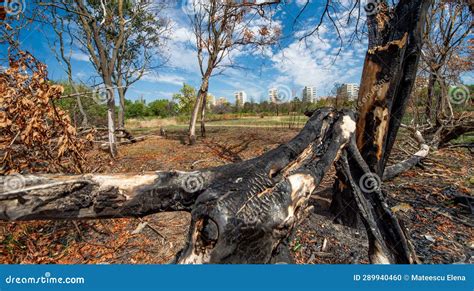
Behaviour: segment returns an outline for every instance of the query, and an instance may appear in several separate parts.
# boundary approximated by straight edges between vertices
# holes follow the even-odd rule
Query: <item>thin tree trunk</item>
[[[438,83],[440,87],[440,93],[437,97],[437,102],[435,115],[436,119],[436,127],[441,127],[444,122],[446,122],[447,117],[448,121],[452,119],[454,115],[448,94],[449,94],[447,86],[446,81],[443,77],[440,78],[438,78]]]
[[[204,99],[206,98],[208,90],[209,80],[209,79],[211,72],[208,73],[210,74],[207,74],[203,77],[201,86],[200,86],[192,114],[189,127],[189,141],[190,145],[194,145],[196,142],[196,124],[199,112],[201,108],[201,104],[205,103]]]
[[[118,84],[118,88],[119,102],[118,124],[118,128],[120,129],[124,129],[125,127],[125,97],[126,89],[122,88],[120,84]]]
[[[188,132],[189,138],[189,143],[190,145],[194,145],[196,142],[196,124],[200,106],[201,102],[201,90],[200,90],[198,95],[196,98],[196,102],[191,116],[189,128],[189,134]]]
[[[63,30],[58,30],[55,26],[53,28],[57,35],[59,39],[59,47],[60,45],[59,51],[60,51],[59,55],[55,51],[57,57],[60,62],[59,57],[60,56],[62,60],[66,65],[66,71],[68,78],[69,85],[73,88],[75,94],[77,94],[76,101],[77,104],[82,117],[81,127],[88,127],[88,120],[87,115],[85,111],[78,91],[73,81],[72,70],[72,66],[70,57],[66,56],[64,46]],[[60,19],[61,26],[64,30],[64,20]]]
[[[432,113],[432,109],[434,96],[436,80],[436,75],[435,73],[431,73],[429,77],[427,96],[425,111],[426,119],[429,122],[431,122]]]
[[[81,114],[82,118],[81,126],[85,128],[86,127],[88,127],[88,120],[87,115],[83,107],[82,101],[80,97],[80,95],[76,87],[73,82],[72,75],[72,67],[70,61],[64,55],[63,50],[62,52],[63,60],[65,60],[67,67],[68,80],[69,84],[73,89],[75,94],[77,94],[76,97],[76,102],[78,106],[78,108]]]
[[[84,128],[88,127],[88,120],[87,115],[83,107],[82,101],[79,95],[76,96],[76,101],[80,112],[82,117],[81,127],[82,126]]]
[[[115,133],[115,102],[113,84],[110,78],[105,77],[105,87],[107,99],[107,119],[108,137],[110,150],[110,154],[114,159],[117,154],[117,149]]]
[[[205,119],[206,108],[207,104],[207,97],[208,93],[206,90],[204,97],[202,98],[201,111],[201,137],[206,137]]]

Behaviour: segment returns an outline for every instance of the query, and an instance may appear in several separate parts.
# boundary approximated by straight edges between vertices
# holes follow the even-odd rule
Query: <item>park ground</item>
[[[53,221],[6,223],[0,223],[0,253],[1,263],[20,263],[105,264],[122,263],[161,264],[170,262],[183,246],[190,219],[189,214],[181,212],[150,215],[141,219],[119,219],[76,221]],[[465,148],[447,148],[431,153],[421,167],[417,167],[384,184],[390,206],[407,230],[422,263],[474,263],[474,242],[473,217],[468,208],[454,202],[454,196],[474,196],[474,164],[471,152]],[[145,140],[133,144],[121,146],[119,157],[112,161],[106,153],[94,149],[87,156],[87,170],[99,173],[137,172],[159,170],[189,170],[232,163],[258,156],[291,139],[305,123],[305,116],[293,117],[252,117],[235,120],[222,120],[209,123],[207,138],[200,138],[195,146],[186,145],[185,124],[170,120],[136,120],[129,122],[128,126],[136,136],[146,136]],[[331,187],[334,176],[333,169],[325,178],[317,192],[313,194],[311,202],[314,206],[314,211],[297,229],[291,241],[291,254],[297,264],[343,263],[368,263],[365,229],[353,229],[332,223],[333,218],[328,209],[331,197]],[[410,146],[407,133],[402,130],[392,155],[392,163],[401,160],[417,150]],[[160,128],[166,129],[166,136],[160,136]]]

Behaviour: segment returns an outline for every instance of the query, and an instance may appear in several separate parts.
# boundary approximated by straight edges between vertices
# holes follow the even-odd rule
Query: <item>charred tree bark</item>
[[[268,263],[276,253],[280,252],[294,228],[311,210],[308,201],[333,163],[339,160],[338,164],[349,186],[353,190],[357,208],[367,228],[371,247],[370,260],[375,263],[411,263],[413,254],[408,247],[409,243],[397,221],[388,208],[380,191],[375,195],[360,190],[355,181],[364,173],[369,173],[368,167],[361,157],[355,144],[356,124],[352,113],[334,111],[330,109],[320,109],[314,113],[302,131],[291,141],[257,158],[233,164],[191,172],[153,172],[142,174],[89,175],[75,176],[47,175],[31,176],[12,176],[2,177],[1,184],[3,191],[0,196],[0,220],[73,219],[123,217],[135,217],[165,211],[191,211],[192,217],[187,243],[177,259],[178,263]],[[348,167],[346,156],[352,156],[357,163]]]
[[[400,126],[416,76],[416,72],[421,52],[423,30],[425,23],[425,16],[431,2],[430,0],[400,0],[391,12],[386,1],[380,1],[378,12],[368,16],[369,48],[366,56],[358,99],[359,115],[357,123],[356,140],[360,152],[370,171],[379,177],[383,176],[384,170]],[[334,194],[331,209],[336,217],[336,221],[352,227],[357,227],[358,217],[351,186],[345,183],[343,179],[338,179],[334,186]]]
[[[251,175],[232,175],[236,182],[242,177],[243,181],[230,187],[226,185],[214,184],[198,198],[192,212],[192,220],[187,245],[178,259],[179,263],[254,263],[269,262],[273,252],[282,240],[286,238],[295,225],[304,217],[309,209],[307,203],[311,194],[317,187],[355,129],[355,124],[349,115],[323,114],[324,119],[319,112],[311,119],[320,121],[311,126],[313,130],[304,130],[291,142],[279,148],[290,154],[283,160],[269,157],[271,161],[279,161],[269,168],[265,163],[250,164],[250,168],[243,170]],[[301,147],[303,140],[311,141],[305,147]]]
[[[372,263],[388,264],[392,263],[409,264],[416,263],[418,260],[414,251],[403,229],[387,204],[385,196],[381,191],[379,178],[371,172],[358,150],[354,139],[347,145],[348,151],[344,152],[341,159],[336,163],[336,167],[342,178],[343,182],[352,190],[354,201],[355,209],[360,216],[363,223],[367,231],[369,242],[369,258]]]
[[[141,174],[123,174],[109,175],[91,174],[75,176],[53,175],[19,176],[3,176],[0,181],[3,191],[0,197],[0,220],[63,219],[73,219],[141,216],[162,211],[172,211],[191,210],[198,196],[213,189],[213,193],[220,191],[238,196],[241,189],[250,190],[274,185],[282,178],[281,171],[299,165],[301,159],[310,157],[316,139],[319,143],[329,132],[329,128],[340,116],[326,108],[316,114],[293,140],[257,158],[233,164],[191,172],[172,171],[168,172],[152,172]]]

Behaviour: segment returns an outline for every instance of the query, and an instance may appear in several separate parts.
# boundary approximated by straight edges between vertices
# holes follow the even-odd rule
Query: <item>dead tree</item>
[[[425,110],[426,119],[429,123],[433,115],[432,107],[435,107],[435,115],[436,125],[439,126],[444,122],[441,121],[442,115],[445,115],[445,107],[450,105],[446,85],[450,69],[449,64],[456,63],[460,53],[468,44],[467,39],[473,27],[472,20],[472,14],[466,4],[461,1],[454,1],[440,0],[435,3],[428,16],[427,28],[424,37],[424,48],[422,56],[423,61],[426,65],[426,70],[429,74],[428,83],[428,93]],[[433,98],[435,94],[435,85],[438,83],[441,91],[438,95],[436,103],[433,103]],[[456,78],[454,79],[459,79],[459,72],[455,72]],[[458,62],[456,65],[458,71],[461,66]],[[466,68],[467,71],[473,68]]]
[[[229,0],[213,0],[209,1],[196,1],[192,3],[190,20],[195,38],[198,63],[202,80],[196,99],[189,124],[189,138],[190,144],[194,144],[196,140],[196,123],[200,111],[201,115],[201,135],[205,138],[205,116],[207,99],[210,80],[212,76],[222,73],[225,68],[232,66],[233,59],[232,54],[238,49],[248,46],[262,46],[275,43],[280,33],[279,27],[272,27],[272,22],[265,17],[264,8],[281,1],[263,1],[262,3],[244,2]],[[258,26],[254,24],[258,20],[265,20],[267,24]]]
[[[113,3],[78,0],[71,1],[57,0],[47,2],[38,1],[38,5],[44,7],[48,8],[47,13],[52,13],[51,17],[65,17],[66,15],[77,24],[77,28],[71,36],[88,56],[96,72],[100,77],[104,87],[96,91],[98,99],[105,99],[100,101],[107,104],[107,117],[109,144],[111,156],[115,157],[117,153],[116,140],[114,132],[116,127],[115,116],[115,97],[114,76],[118,55],[122,53],[121,49],[125,40],[126,28],[130,19],[126,19],[126,3],[122,0]]]
[[[369,48],[365,60],[358,100],[359,115],[357,123],[356,142],[358,148],[372,175],[369,179],[378,188],[396,137],[415,81],[419,59],[420,59],[425,19],[431,0],[400,0],[395,6],[391,7],[384,1],[372,1],[376,7],[372,6],[365,9],[372,8],[372,13],[368,13]],[[355,227],[358,223],[357,202],[353,194],[352,186],[347,183],[343,173],[338,173],[339,178],[334,185],[335,192],[330,209],[336,216],[336,220],[346,225]],[[357,160],[356,156],[348,155],[348,161]]]

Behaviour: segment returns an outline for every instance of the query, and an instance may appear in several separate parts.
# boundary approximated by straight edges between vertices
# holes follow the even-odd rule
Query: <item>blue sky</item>
[[[340,20],[339,27],[343,40],[342,48],[334,28],[326,21],[317,34],[300,41],[301,35],[313,28],[322,12],[321,1],[313,1],[295,23],[295,18],[306,0],[296,0],[282,6],[274,7],[275,19],[281,27],[283,35],[279,45],[265,48],[262,52],[247,48],[241,48],[235,55],[234,62],[247,69],[227,68],[222,75],[211,78],[209,92],[217,97],[226,97],[229,101],[234,102],[234,92],[243,90],[256,102],[268,100],[268,90],[275,87],[289,95],[301,96],[301,91],[304,86],[315,86],[319,97],[329,94],[335,83],[359,83],[367,44],[364,33],[359,35],[362,40],[349,41],[354,29],[354,22],[347,23],[347,12],[352,0],[342,0],[337,16]],[[165,67],[149,73],[131,87],[127,94],[127,99],[136,100],[142,97],[149,102],[156,99],[171,99],[173,93],[178,92],[184,82],[198,88],[201,80],[186,7],[186,0],[178,0],[176,4],[171,6],[166,12],[172,22],[171,38],[165,49],[170,61]],[[45,30],[40,24],[35,24],[21,35],[22,48],[30,52],[48,65],[50,79],[59,80],[67,78],[64,71],[57,61],[49,46],[45,35],[52,36],[51,31]],[[75,78],[86,82],[92,77],[96,75],[87,55],[78,48],[73,48],[73,73]],[[465,78],[473,80],[472,73]]]

